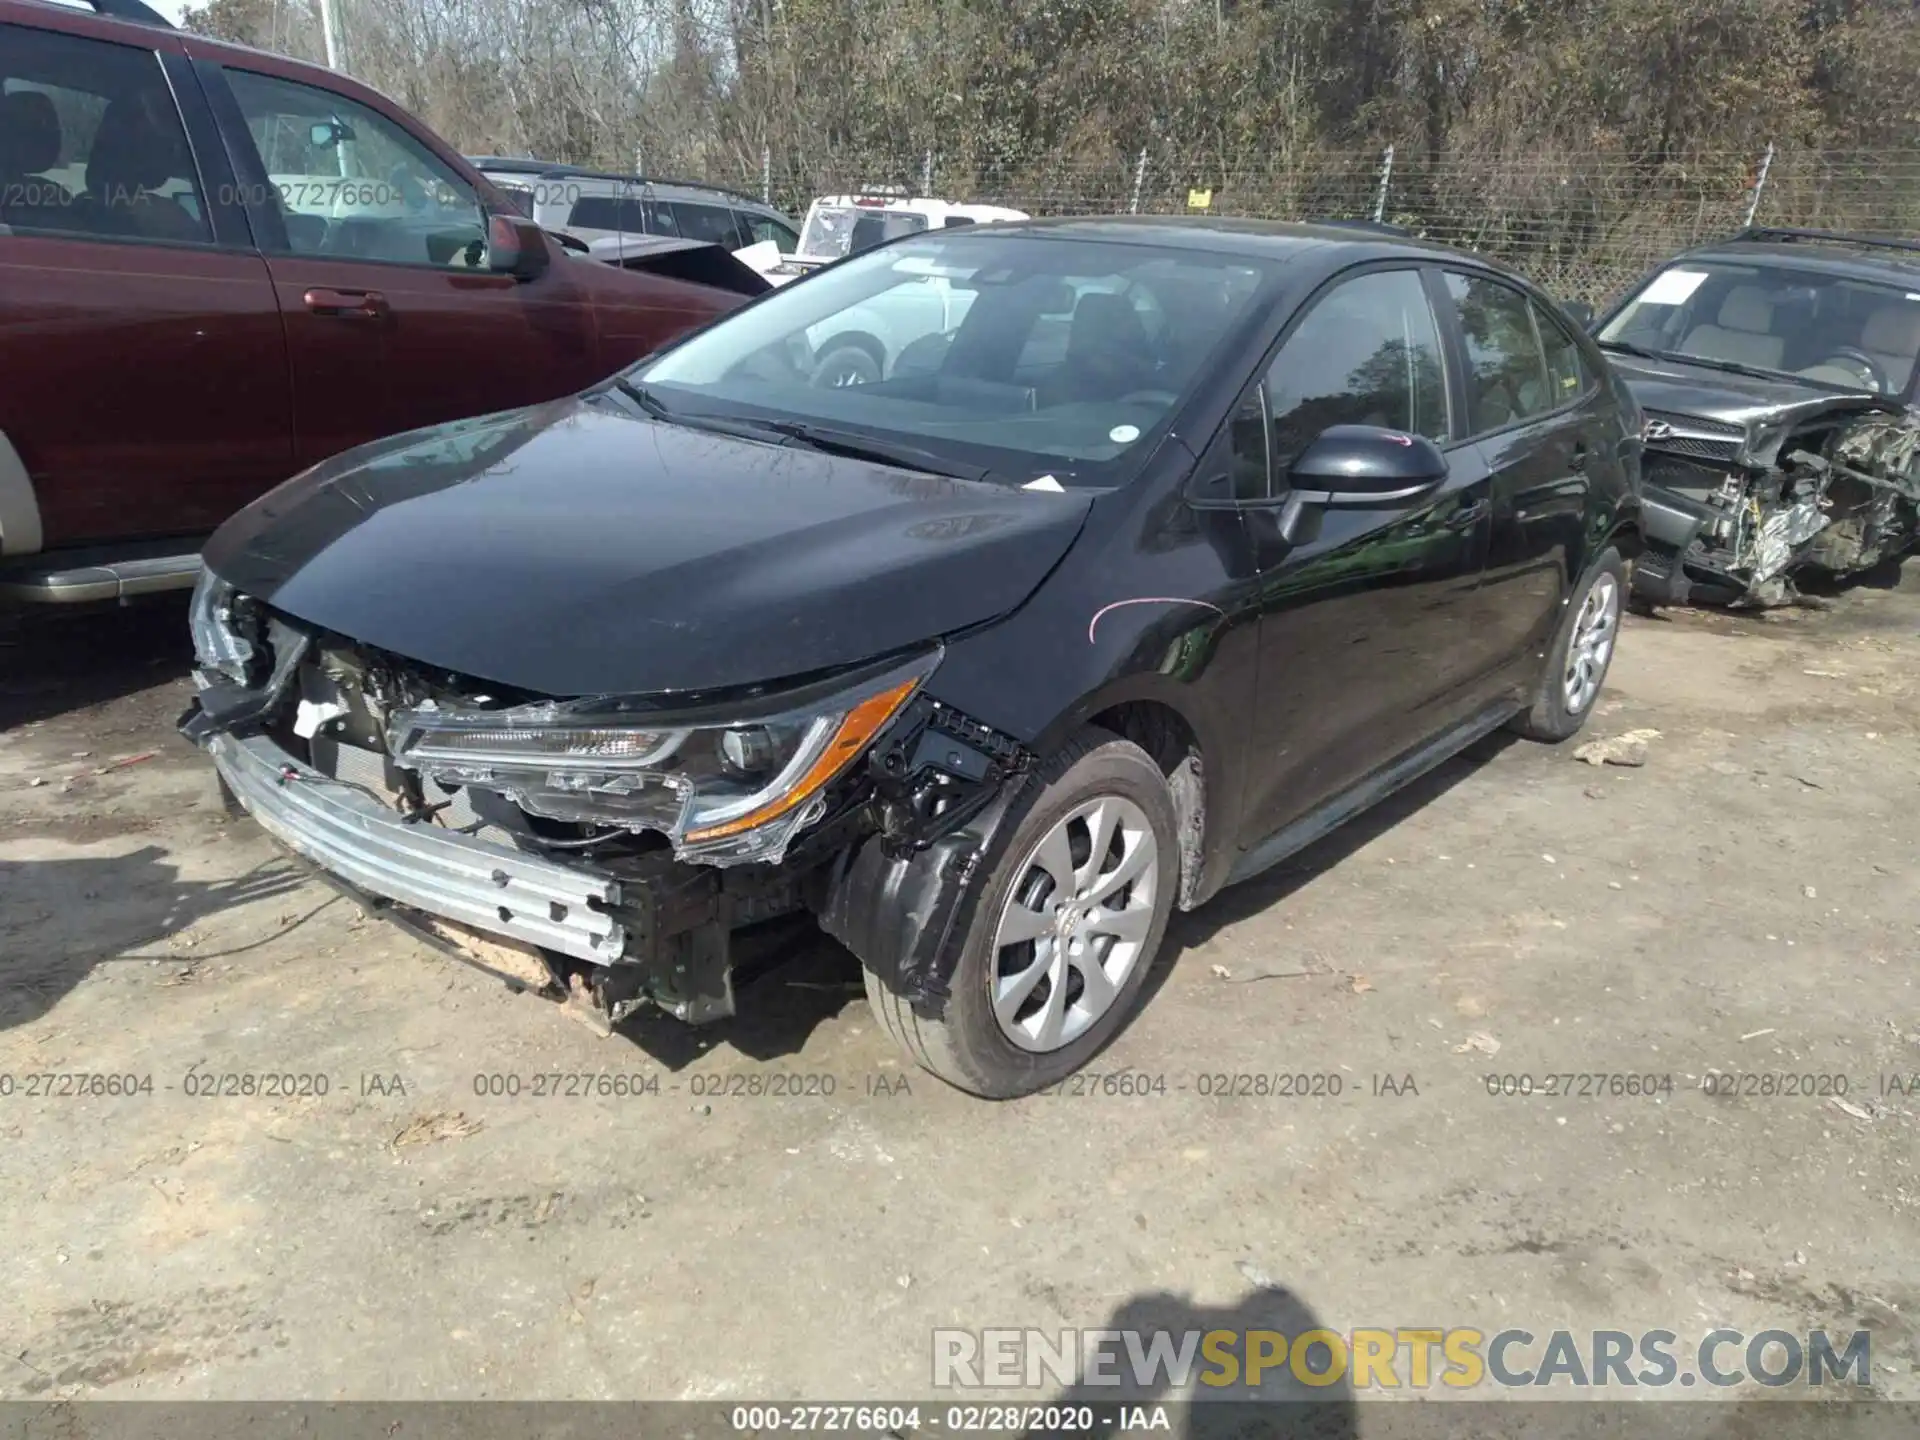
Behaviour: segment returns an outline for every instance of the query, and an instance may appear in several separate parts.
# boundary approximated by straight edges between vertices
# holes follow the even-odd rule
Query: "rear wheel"
[[[1627,587],[1624,562],[1616,549],[1609,545],[1594,561],[1567,601],[1565,613],[1531,706],[1512,722],[1512,728],[1528,738],[1553,743],[1569,738],[1582,728],[1596,703],[1609,668],[1618,634]]]
[[[943,1018],[928,1021],[868,970],[867,994],[878,1019],[920,1066],[961,1089],[990,1098],[1018,1097],[1055,1082],[1085,1065],[1123,1028],[1138,1005],[1177,892],[1177,822],[1166,780],[1145,750],[1103,732],[1090,731],[1055,758],[989,874],[960,952]]]

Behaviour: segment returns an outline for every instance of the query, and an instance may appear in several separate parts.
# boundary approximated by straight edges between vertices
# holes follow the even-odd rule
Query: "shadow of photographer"
[[[1356,1440],[1358,1428],[1352,1392],[1344,1372],[1326,1379],[1333,1354],[1327,1346],[1307,1345],[1302,1359],[1295,1350],[1300,1336],[1324,1328],[1309,1306],[1288,1288],[1266,1284],[1229,1307],[1198,1306],[1178,1295],[1152,1291],[1131,1297],[1114,1311],[1102,1328],[1122,1333],[1102,1348],[1112,1359],[1107,1369],[1121,1383],[1095,1384],[1084,1378],[1052,1404],[1092,1409],[1095,1428],[1074,1430],[1075,1435],[1109,1437],[1136,1426],[1122,1424],[1122,1412],[1133,1406],[1186,1401],[1168,1415],[1173,1434],[1184,1440],[1231,1440],[1278,1437],[1288,1440]],[[1191,1344],[1193,1362],[1186,1385],[1175,1381],[1166,1365],[1150,1366],[1149,1384],[1138,1384],[1134,1374],[1137,1356],[1153,1357],[1156,1339],[1178,1353]],[[1267,1363],[1249,1380],[1256,1340],[1264,1340]],[[1206,1337],[1222,1331],[1231,1342],[1209,1347]],[[1066,1431],[1027,1430],[1032,1440]],[[1302,1369],[1318,1383],[1301,1379]]]
[[[276,856],[228,880],[185,880],[162,847],[149,845],[122,855],[0,862],[0,896],[6,897],[5,913],[0,915],[0,1030],[40,1019],[98,964],[156,957],[126,953],[163,940],[222,910],[300,890],[308,878],[296,863]],[[276,940],[331,901],[330,896],[288,925],[277,927],[261,944]],[[220,958],[254,947],[250,944],[216,953],[164,958],[183,960]]]

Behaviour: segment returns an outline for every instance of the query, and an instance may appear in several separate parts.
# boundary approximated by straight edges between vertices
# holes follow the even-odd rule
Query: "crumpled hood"
[[[411,433],[348,452],[292,480],[238,513],[209,542],[204,560],[217,576],[294,618],[427,665],[546,695],[645,694],[736,687],[847,665],[994,619],[1020,605],[1061,558],[1080,530],[1092,498],[941,477],[640,419],[605,397],[584,397]]]
[[[1609,351],[1607,357],[1645,411],[1689,416],[1739,425],[1751,433],[1756,426],[1790,422],[1823,413],[1853,410],[1897,410],[1899,405],[1866,391],[1851,393],[1786,379],[1763,378],[1724,371],[1711,366],[1650,359]]]

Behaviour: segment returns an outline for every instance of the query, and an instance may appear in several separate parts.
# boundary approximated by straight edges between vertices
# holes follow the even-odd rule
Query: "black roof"
[[[1866,281],[1912,286],[1920,283],[1920,241],[1814,230],[1756,227],[1686,252],[1685,258],[1722,260],[1732,263],[1756,263],[1817,272]]]
[[[1513,273],[1489,258],[1408,235],[1396,227],[1376,226],[1372,222],[1284,221],[1200,215],[1152,216],[1120,215],[1088,217],[1066,217],[995,223],[989,228],[996,233],[1048,235],[1156,245],[1257,259],[1293,259],[1339,246],[1341,262],[1401,256],[1461,260],[1505,273]]]

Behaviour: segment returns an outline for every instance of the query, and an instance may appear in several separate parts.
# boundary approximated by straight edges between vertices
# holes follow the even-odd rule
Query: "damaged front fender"
[[[821,894],[814,907],[821,928],[847,947],[890,990],[906,998],[918,1015],[938,1019],[950,994],[949,983],[980,898],[981,879],[1006,824],[1019,784],[1003,786],[980,812],[962,828],[937,836],[920,849],[904,849],[878,834],[841,853],[821,874]]]
[[[877,831],[839,854],[819,874],[814,907],[822,928],[842,943],[891,990],[905,997],[918,1013],[931,1018],[942,1013],[960,945],[969,931],[988,861],[1033,768],[1034,756],[1015,741],[929,697],[921,697],[868,761]]]

